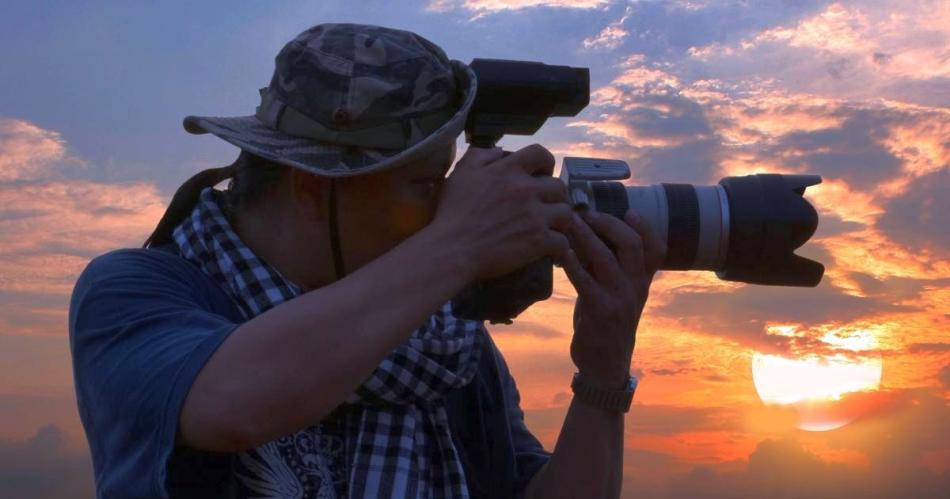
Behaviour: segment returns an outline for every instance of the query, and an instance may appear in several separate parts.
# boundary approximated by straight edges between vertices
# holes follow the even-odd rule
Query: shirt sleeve
[[[524,414],[520,406],[520,396],[514,379],[511,375],[505,360],[498,349],[494,348],[499,374],[502,384],[515,454],[517,473],[515,486],[516,498],[521,499],[530,481],[545,463],[550,459],[551,453],[545,450],[540,442],[527,428],[524,421]]]
[[[202,273],[177,256],[144,250],[119,250],[96,258],[89,264],[76,283],[70,303],[69,322],[70,344],[79,412],[91,448],[99,497],[169,497],[165,486],[167,463],[175,445],[180,410],[195,377],[210,356],[238,324],[211,310],[207,283],[201,284]]]

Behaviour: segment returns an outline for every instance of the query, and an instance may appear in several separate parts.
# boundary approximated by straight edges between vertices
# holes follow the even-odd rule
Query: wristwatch
[[[606,389],[596,386],[587,378],[577,372],[574,375],[571,385],[572,390],[576,398],[590,405],[608,410],[619,411],[625,413],[629,411],[632,400],[638,381],[636,377],[629,375],[625,388],[616,390]]]

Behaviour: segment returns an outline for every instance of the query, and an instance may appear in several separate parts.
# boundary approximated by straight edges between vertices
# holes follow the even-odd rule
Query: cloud
[[[942,368],[939,372],[938,377],[939,380],[945,388],[950,389],[950,363]]]
[[[74,450],[66,444],[65,429],[74,434],[81,432],[76,411],[69,364],[66,318],[68,299],[76,277],[92,256],[118,247],[139,245],[163,211],[164,202],[155,185],[143,183],[110,184],[78,179],[88,164],[71,153],[61,134],[21,120],[0,119],[0,252],[0,380],[0,419],[4,424],[3,436],[9,438],[35,429],[36,419],[55,422],[25,440],[0,440],[0,489],[7,498],[69,498],[93,497],[92,473],[87,450]]]
[[[867,227],[859,222],[843,220],[838,214],[831,212],[825,213],[821,213],[818,227],[814,236],[815,239],[829,238],[860,230]]]
[[[0,419],[3,423],[1,441],[6,440],[25,440],[33,437],[36,432],[38,422],[57,427],[70,437],[66,446],[73,450],[86,449],[86,444],[78,415],[74,389],[70,387],[53,387],[31,388],[23,393],[0,393]],[[11,381],[11,386],[5,387],[4,391],[16,390],[28,376],[57,370],[54,366],[34,366]],[[32,362],[36,364],[50,360],[45,356],[26,357],[34,352],[22,351],[18,353],[24,358],[15,365],[8,366],[10,369]],[[68,352],[65,356],[67,365],[63,366],[68,370]],[[4,346],[9,346],[7,341]]]
[[[714,184],[720,179],[719,168],[720,161],[724,154],[722,147],[716,140],[707,139],[693,141],[669,147],[659,147],[645,148],[633,163],[638,181],[647,182],[670,182],[691,183],[705,185]]]
[[[828,499],[853,496],[880,499],[896,497],[939,498],[945,496],[950,470],[932,471],[919,465],[921,459],[929,453],[949,445],[950,431],[941,421],[950,416],[947,403],[940,398],[925,392],[905,392],[899,395],[903,402],[889,407],[874,418],[862,420],[830,433],[804,433],[766,438],[759,441],[747,458],[737,462],[724,462],[695,466],[685,473],[675,472],[660,479],[651,480],[628,471],[625,481],[629,488],[622,497],[651,497],[673,499],[697,497],[738,499],[767,497],[788,498],[811,497]],[[831,454],[857,451],[870,459],[866,465],[848,465],[825,458],[811,448],[823,440],[831,446],[825,447]],[[674,468],[678,460],[674,460],[666,465]]]
[[[623,27],[624,24],[632,13],[632,9],[629,5],[625,10],[624,15],[619,19],[611,23],[602,29],[599,34],[593,37],[583,39],[583,47],[588,50],[593,49],[599,49],[612,50],[621,46],[629,34]]]
[[[726,44],[747,37],[772,26],[795,22],[805,16],[812,14],[816,8],[827,2],[808,0],[790,2],[779,0],[764,0],[756,3],[756,8],[750,9],[748,3],[738,0],[694,1],[632,1],[633,13],[626,25],[639,49],[652,55],[672,58],[683,55],[692,47],[718,43]]]
[[[654,368],[647,370],[651,375],[664,376],[674,376],[694,372],[696,369],[681,367],[676,368]]]
[[[541,7],[584,10],[599,9],[609,6],[615,0],[431,0],[424,9],[430,12],[447,12],[455,10],[464,10],[474,13],[476,18],[491,14],[507,11],[515,11]]]
[[[596,49],[601,48],[610,50],[615,49],[621,45],[628,34],[620,25],[611,24],[605,27],[597,36],[584,39],[583,44],[584,48],[589,49]]]
[[[939,76],[924,80],[900,80],[882,84],[882,93],[899,101],[915,103],[925,106],[941,107],[947,107],[947,103],[950,103],[950,77]]]
[[[738,408],[680,406],[656,404],[641,404],[637,403],[631,409],[631,414],[635,415],[629,422],[631,431],[635,434],[640,435],[652,434],[659,435],[675,435],[683,433],[702,432],[737,431],[742,429],[743,416]]]
[[[848,294],[824,280],[817,288],[794,288],[745,285],[732,292],[712,291],[683,292],[673,295],[667,303],[657,308],[657,313],[677,320],[689,329],[706,334],[727,338],[740,344],[763,350],[785,352],[793,348],[806,351],[818,349],[822,346],[820,340],[811,336],[793,338],[768,334],[767,328],[768,324],[799,324],[812,327],[830,323],[846,323],[878,314],[912,311],[913,307],[895,304],[882,300]]]
[[[0,117],[0,182],[26,181],[45,177],[52,173],[55,167],[63,163],[82,166],[84,163],[67,152],[66,145],[60,134],[54,131],[46,130],[26,121]]]
[[[946,105],[950,102],[932,94],[902,90],[907,86],[939,88],[950,74],[950,63],[945,49],[950,38],[950,10],[944,1],[930,0],[909,4],[897,14],[891,3],[880,1],[857,1],[832,3],[809,17],[766,28],[737,40],[693,46],[690,50],[691,56],[709,71],[710,76],[735,81],[766,74],[788,87],[801,92],[859,100],[881,96],[929,105]],[[950,97],[944,89],[941,95]]]
[[[3,381],[0,385],[0,412],[3,416],[4,427],[0,431],[0,436],[23,435],[21,423],[30,425],[35,424],[35,420],[30,421],[28,414],[14,411],[10,400],[15,400],[22,404],[21,409],[28,410],[35,403],[56,402],[57,411],[52,423],[61,424],[62,420],[75,413],[75,407],[70,407],[74,398],[71,376],[71,367],[68,342],[65,338],[66,332],[64,323],[63,329],[55,334],[31,334],[30,329],[12,334],[0,332],[0,376]],[[42,398],[38,399],[28,398],[34,395]],[[13,399],[4,400],[7,395]],[[46,419],[53,418],[51,413]]]
[[[564,330],[559,329],[543,323],[522,319],[518,319],[512,326],[498,325],[492,325],[491,330],[492,336],[519,335],[528,335],[543,340],[558,338],[564,337],[571,332],[569,327]]]
[[[909,248],[929,250],[940,258],[950,259],[950,233],[947,229],[950,215],[950,175],[950,162],[943,169],[919,177],[910,183],[902,195],[891,200],[885,206],[885,210],[877,225],[885,234]]]
[[[840,429],[828,437],[828,444],[838,448],[850,448],[866,453],[869,458],[872,472],[879,475],[879,479],[890,483],[885,487],[896,489],[904,482],[911,482],[916,476],[925,475],[920,465],[921,459],[929,453],[950,448],[950,427],[944,423],[950,419],[950,403],[936,391],[927,389],[907,389],[892,393],[893,403],[883,406],[877,414]],[[950,468],[943,467],[943,480],[950,479]]]
[[[845,180],[850,185],[860,190],[869,190],[898,174],[903,163],[881,141],[887,135],[888,115],[864,109],[841,109],[846,117],[839,127],[810,131],[793,131],[778,138],[777,143],[764,149],[762,155],[783,158],[782,164],[794,171],[814,171],[826,176]]]
[[[65,142],[59,134],[22,121],[4,119],[0,124],[0,133],[5,133],[8,138],[0,141],[0,167],[5,172],[0,180],[0,233],[5,234],[0,246],[0,291],[8,292],[69,294],[74,279],[92,256],[118,247],[139,245],[164,211],[164,199],[155,185],[141,182],[113,184],[66,178],[65,172],[75,175],[76,171],[68,169],[84,162],[70,156]]]
[[[634,443],[641,443],[647,440],[681,439],[684,433],[693,434],[709,432],[715,434],[737,432],[743,430],[744,418],[739,408],[682,406],[659,404],[643,404],[635,402],[631,408],[626,424],[627,428],[626,433],[634,437]],[[562,391],[555,396],[553,407],[524,409],[526,423],[531,430],[549,449],[553,447],[564,420],[571,395]]]
[[[0,489],[6,499],[64,499],[89,498],[94,497],[93,472],[88,452],[70,450],[67,445],[66,435],[58,426],[48,425],[39,429],[31,438],[24,440],[0,440]]]
[[[909,353],[916,354],[942,354],[950,352],[950,343],[935,342],[933,343],[916,343],[908,345],[907,350]]]
[[[694,347],[699,358],[731,355],[740,360],[749,349],[797,354],[830,354],[837,348],[825,335],[863,332],[880,344],[855,356],[884,356],[888,387],[936,381],[950,387],[950,368],[946,368],[932,332],[944,326],[950,263],[939,218],[919,214],[948,212],[938,194],[948,190],[938,177],[950,168],[950,113],[945,108],[945,76],[898,63],[913,52],[919,60],[947,61],[933,41],[947,31],[929,20],[924,23],[925,36],[918,38],[908,25],[929,14],[926,6],[914,5],[905,15],[882,3],[782,2],[789,10],[770,17],[765,7],[723,20],[713,18],[736,5],[728,2],[637,2],[622,28],[627,34],[620,46],[627,51],[593,88],[590,106],[568,126],[555,150],[562,154],[622,158],[632,166],[632,184],[661,181],[710,183],[722,176],[758,173],[813,173],[823,175],[824,183],[809,189],[806,196],[820,212],[819,231],[799,252],[827,265],[825,281],[815,289],[777,288],[716,283],[714,276],[667,272],[655,283],[650,318],[637,355],[651,382],[642,384],[638,417],[656,424],[632,432],[628,445],[647,446],[666,463],[664,470],[628,466],[625,476],[629,497],[784,497],[837,497],[857,491],[869,497],[897,497],[901,487],[923,497],[938,497],[950,477],[929,471],[919,463],[945,461],[948,444],[930,434],[935,443],[905,455],[904,476],[859,467],[888,461],[872,448],[876,435],[892,433],[892,425],[938,425],[937,421],[903,421],[890,413],[946,414],[936,402],[898,400],[876,393],[842,397],[841,410],[866,410],[865,418],[832,433],[788,436],[777,431],[773,413],[762,419],[746,399],[726,387],[741,387],[746,365],[738,359],[721,371],[694,371],[670,362],[681,350]],[[714,416],[705,418],[703,404],[726,393],[739,400],[742,428],[733,431]],[[533,417],[553,439],[562,415],[549,406],[566,403],[568,395],[560,389],[546,396]],[[667,481],[666,477],[697,455],[709,456],[712,463]],[[871,426],[859,442],[827,444],[835,436]],[[752,439],[759,449],[738,454],[733,440]],[[775,326],[792,324],[797,329],[793,336],[773,335]],[[664,416],[684,424],[665,434]],[[689,399],[682,413],[662,412]],[[740,27],[723,31],[727,22]]]
[[[934,329],[920,326],[945,317],[947,265],[940,263],[946,245],[938,218],[924,222],[915,216],[930,207],[945,213],[938,189],[929,185],[950,162],[950,111],[933,108],[950,102],[945,65],[945,8],[936,3],[902,4],[900,10],[882,3],[767,0],[750,9],[747,0],[636,2],[618,22],[621,2],[433,0],[429,9],[500,20],[495,14],[526,21],[599,18],[572,32],[560,32],[565,23],[551,23],[557,37],[567,39],[594,71],[594,101],[572,127],[559,131],[578,151],[607,152],[630,161],[636,182],[673,181],[708,183],[732,174],[814,171],[825,176],[825,183],[808,191],[823,217],[815,238],[803,251],[829,265],[827,281],[817,289],[797,290],[719,283],[711,273],[668,273],[661,277],[637,342],[642,385],[628,424],[626,493],[639,497],[756,497],[860,495],[873,486],[884,463],[908,463],[887,477],[913,494],[926,484],[947,484],[947,477],[919,471],[917,463],[950,445],[938,432],[949,416],[936,400],[921,398],[828,434],[776,434],[773,417],[762,417],[748,375],[748,348],[821,349],[821,334],[830,327],[880,327],[888,348],[908,357],[887,366],[888,384],[950,382]],[[60,133],[20,120],[0,134],[0,330],[19,334],[2,336],[0,379],[29,391],[66,383],[68,373],[46,371],[66,353],[42,335],[64,334],[64,303],[76,274],[92,254],[115,247],[138,245],[163,211],[163,197],[151,183],[116,184],[68,179],[83,166]],[[493,328],[516,375],[531,427],[552,445],[562,424],[572,366],[568,352],[570,330],[561,313],[570,306],[570,295],[509,328]],[[39,438],[27,424],[53,411],[66,415],[70,398],[0,394],[0,419],[21,434],[0,443],[4,450]],[[839,465],[827,456],[838,452],[855,453],[876,465],[871,471]],[[774,338],[767,329],[779,321],[802,322],[803,338]],[[626,50],[615,69],[587,62],[613,57]],[[914,410],[934,413],[932,418],[894,416]],[[60,431],[74,431],[63,420],[51,419]],[[677,364],[684,355],[696,360],[691,364]]]
[[[921,279],[905,277],[885,276],[879,278],[868,274],[856,272],[849,275],[858,285],[861,295],[895,304],[917,302],[926,294],[938,289],[944,289],[950,286],[950,278],[936,279]]]
[[[674,498],[696,497],[715,498],[735,498],[782,497],[786,498],[809,497],[831,498],[844,497],[860,483],[853,477],[843,478],[848,475],[846,466],[825,463],[799,446],[793,439],[763,440],[748,458],[744,471],[732,473],[718,473],[710,467],[698,467],[675,481],[670,481],[663,497]]]
[[[15,185],[0,185],[0,231],[6,235],[0,247],[0,290],[27,292],[48,292],[69,293],[75,278],[91,257],[117,247],[140,245],[164,211],[164,199],[155,185],[143,183],[110,184],[79,180],[57,180]]]
[[[722,153],[721,142],[716,136],[702,104],[682,93],[682,82],[674,75],[645,63],[643,56],[629,56],[619,64],[621,71],[608,85],[592,90],[592,105],[598,116],[573,121],[568,126],[584,132],[585,137],[623,156],[631,165],[636,182],[663,181],[709,181],[716,174]]]
[[[789,313],[813,316],[822,309],[829,320],[835,310],[852,321],[865,314],[910,312],[923,291],[942,287],[940,279],[950,276],[950,259],[946,255],[945,231],[938,228],[946,199],[939,197],[950,162],[950,115],[946,111],[893,102],[856,102],[792,92],[766,80],[754,79],[736,83],[709,79],[691,80],[683,67],[635,53],[619,61],[615,78],[592,92],[592,111],[569,126],[585,135],[578,141],[560,146],[559,152],[623,158],[632,166],[632,184],[662,181],[710,184],[725,176],[772,172],[821,174],[824,183],[810,188],[806,196],[820,212],[819,230],[800,252],[826,265],[826,279],[837,292],[815,291],[812,296],[830,299],[831,307],[801,302],[790,303]],[[756,328],[756,324],[730,322],[726,328],[743,337]],[[668,302],[684,291],[673,290]],[[697,316],[695,328],[706,327]],[[782,290],[772,298],[781,301]],[[737,304],[747,297],[736,296]]]
[[[852,192],[874,199],[880,212],[880,201],[900,194],[912,178],[950,165],[950,144],[944,139],[950,131],[950,112],[891,102],[850,102],[793,92],[777,86],[775,82],[751,79],[735,83],[714,79],[689,79],[680,65],[649,60],[644,54],[632,54],[616,65],[618,72],[608,84],[592,89],[591,107],[567,126],[585,134],[578,141],[622,157],[651,180],[665,180],[661,173],[689,181],[709,181],[721,176],[761,172],[816,173]]]

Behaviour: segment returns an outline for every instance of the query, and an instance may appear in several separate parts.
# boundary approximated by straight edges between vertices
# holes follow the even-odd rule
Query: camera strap
[[[335,179],[330,178],[329,199],[329,226],[332,250],[336,280],[340,280],[345,275],[343,265],[341,248],[339,242],[339,234],[337,217],[336,186]]]

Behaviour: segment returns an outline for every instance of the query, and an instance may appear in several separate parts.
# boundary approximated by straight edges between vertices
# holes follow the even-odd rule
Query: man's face
[[[436,211],[443,181],[454,160],[456,151],[454,143],[415,163],[382,172],[344,179],[339,184],[338,201],[339,230],[346,273],[351,272],[388,251],[430,223]]]

